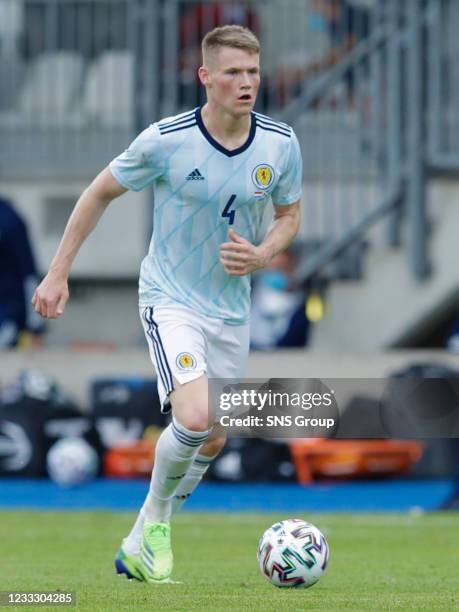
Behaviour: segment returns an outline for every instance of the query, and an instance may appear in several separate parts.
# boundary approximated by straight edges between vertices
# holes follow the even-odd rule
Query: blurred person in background
[[[282,106],[301,93],[307,80],[319,71],[319,66],[322,59],[331,48],[331,42],[327,19],[325,13],[324,0],[306,0],[305,5],[306,9],[305,24],[305,48],[290,51],[279,58],[272,81],[270,97]]]
[[[0,350],[21,346],[25,347],[30,346],[37,347],[41,346],[41,340],[44,329],[43,320],[35,311],[30,302],[33,294],[38,284],[36,266],[25,222],[13,207],[11,203],[0,196]]]
[[[302,92],[310,79],[336,64],[354,48],[358,42],[369,35],[369,12],[367,7],[356,0],[306,0],[306,51],[291,53],[280,59],[273,84],[276,90],[272,93],[273,99],[277,99],[280,105],[284,105]],[[353,87],[352,75],[348,76],[348,87],[351,91]]]
[[[369,33],[369,12],[364,3],[358,2],[358,0],[322,0],[323,10],[328,26],[332,43],[332,53],[329,59],[330,63],[335,63],[342,57],[353,49],[359,41],[367,37]]]
[[[447,336],[446,342],[446,346],[447,350],[451,351],[451,352],[459,354],[459,314],[457,314],[452,324]]]
[[[452,449],[456,466],[455,481],[453,489],[449,497],[445,501],[440,508],[442,510],[448,510],[459,511],[459,437],[452,440]],[[459,354],[459,313],[455,318],[452,324],[446,339],[446,349],[453,353]]]
[[[306,291],[296,283],[294,277],[297,261],[296,252],[292,246],[289,249],[273,258],[269,266],[259,273],[254,285],[252,301],[250,335],[251,347],[256,350],[263,350],[286,347],[303,347],[307,343],[309,324],[305,311]]]

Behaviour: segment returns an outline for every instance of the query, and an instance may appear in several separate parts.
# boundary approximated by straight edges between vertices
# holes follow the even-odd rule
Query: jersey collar
[[[248,137],[245,143],[236,149],[232,150],[228,150],[213,138],[206,128],[202,119],[201,109],[199,106],[196,110],[196,118],[197,124],[202,134],[211,145],[219,151],[229,157],[232,157],[241,153],[248,149],[248,148],[254,139],[256,130],[256,120],[253,112],[251,112],[251,124]]]

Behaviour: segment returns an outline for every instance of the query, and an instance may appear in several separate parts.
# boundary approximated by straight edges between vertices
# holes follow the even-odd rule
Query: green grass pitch
[[[184,513],[173,519],[173,541],[176,562],[173,578],[184,583],[156,586],[127,580],[114,574],[113,558],[122,536],[126,534],[134,519],[134,514],[98,512],[0,512],[1,571],[0,591],[75,591],[77,595],[77,610],[100,611],[142,610],[199,611],[229,610],[270,611],[324,610],[328,612],[346,610],[383,611],[402,610],[459,610],[458,552],[459,548],[459,514],[436,513],[425,515],[376,514],[372,515],[304,514],[300,517],[311,521],[323,530],[330,544],[331,554],[328,572],[319,583],[307,590],[282,590],[271,586],[259,573],[256,558],[257,542],[264,529],[276,521],[289,516],[254,514],[202,514]],[[22,605],[21,610],[38,609]]]

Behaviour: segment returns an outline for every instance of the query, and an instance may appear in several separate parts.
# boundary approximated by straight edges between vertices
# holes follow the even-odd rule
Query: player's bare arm
[[[220,248],[220,260],[226,272],[233,276],[242,276],[269,265],[273,257],[287,248],[298,232],[300,220],[300,201],[287,206],[274,206],[274,219],[262,243],[256,246],[237,234],[232,228],[228,235],[230,241],[222,244]]]
[[[56,254],[51,263],[48,273],[36,290],[32,299],[32,303],[36,311],[44,317],[54,319],[62,315],[69,296],[68,285],[68,278],[72,264],[83,242],[95,227],[101,216],[111,201],[126,191],[115,179],[108,168],[105,168],[85,190],[78,200],[68,222]]]

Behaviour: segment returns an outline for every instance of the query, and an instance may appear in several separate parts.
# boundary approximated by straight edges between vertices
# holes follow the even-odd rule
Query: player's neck
[[[243,145],[249,136],[251,125],[251,116],[250,114],[237,118],[224,111],[214,107],[208,103],[201,109],[201,116],[204,124],[207,130],[214,139],[229,150],[235,149]]]

